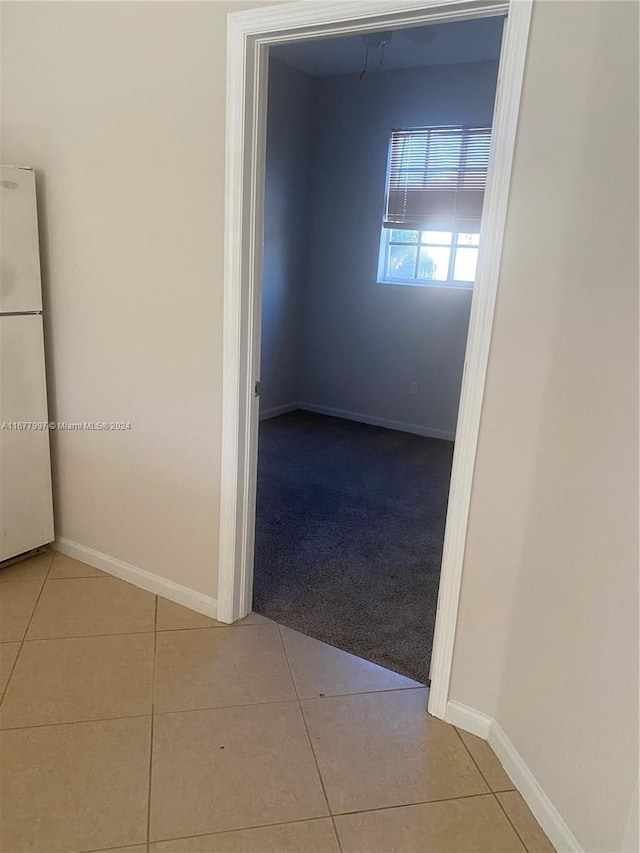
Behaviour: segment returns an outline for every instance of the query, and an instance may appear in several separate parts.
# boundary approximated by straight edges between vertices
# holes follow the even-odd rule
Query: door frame
[[[268,6],[228,14],[223,346],[222,447],[217,619],[228,624],[244,617],[252,608],[259,401],[254,389],[260,374],[261,295],[267,102],[268,45],[329,36],[507,14],[500,58],[491,149],[481,231],[481,244],[469,324],[447,514],[431,669],[429,713],[445,719],[453,655],[471,492],[506,219],[511,172],[530,21],[532,0],[297,0],[284,5]]]

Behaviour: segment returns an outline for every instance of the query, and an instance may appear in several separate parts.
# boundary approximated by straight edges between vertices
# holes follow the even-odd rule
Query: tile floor
[[[47,553],[0,571],[0,775],[1,818],[0,847],[4,853],[83,853],[118,849],[122,853],[429,853],[550,853],[553,849],[487,744],[425,714],[427,691],[423,686],[253,614],[233,628],[223,625],[61,555]]]

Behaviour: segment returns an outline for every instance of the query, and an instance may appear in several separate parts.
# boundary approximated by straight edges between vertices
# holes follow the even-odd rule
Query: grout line
[[[166,629],[148,628],[143,630],[123,631],[93,634],[85,634],[58,636],[24,638],[24,642],[28,642],[48,640],[79,639],[86,638],[112,636],[146,634],[154,633],[154,630],[161,634],[179,633],[187,631],[218,630],[222,628],[233,628],[238,627],[249,628],[266,627],[255,625],[240,626],[232,625],[222,625],[218,626],[214,626],[198,628]],[[23,642],[22,640],[7,640],[1,642],[8,643]]]
[[[104,633],[60,636],[44,637],[33,637],[24,641],[27,642],[74,639],[87,639],[100,637],[121,636],[130,636],[144,634],[150,634],[154,633],[154,628],[148,628],[144,630],[132,631],[123,631]]]
[[[197,838],[203,838],[231,833],[268,828],[276,826],[288,826],[302,823],[329,820],[333,817],[356,815],[388,811],[416,806],[493,796],[491,793],[481,793],[448,798],[406,803],[390,806],[346,812],[338,812],[333,815],[317,816],[309,818],[301,818],[296,820],[282,821],[271,823],[236,827],[231,829],[219,830],[198,834],[159,839],[152,843],[165,843],[169,841],[176,841]],[[86,853],[102,853],[102,849],[94,851],[86,851]]]
[[[183,714],[239,708],[266,706],[281,704],[290,704],[295,702],[301,705],[301,702],[326,701],[320,698],[300,700],[293,696],[293,698],[226,705],[204,706],[193,708],[181,708],[161,711],[155,709],[155,702],[152,701],[152,711],[135,714],[118,715],[106,717],[93,717],[74,720],[64,720],[58,722],[0,728],[0,731],[7,731],[49,727],[59,725],[71,725],[81,723],[88,723],[112,720],[152,716],[162,716],[174,714]],[[370,695],[367,693],[362,694],[347,694],[325,698],[329,699],[336,699],[345,698],[349,695]],[[154,661],[154,681],[155,679],[155,659]],[[392,691],[377,691],[381,692],[394,692]]]
[[[334,817],[331,813],[330,818],[335,839],[338,849],[342,853],[343,849],[340,838],[335,821]]]
[[[14,726],[4,728],[0,728],[0,733],[10,731],[21,731],[67,725],[79,725],[127,719],[139,719],[153,716],[149,711],[148,713],[132,714],[108,717],[94,718],[75,720],[67,720],[51,723],[43,723],[34,725]]]
[[[220,623],[215,625],[201,626],[194,626],[179,628],[160,628],[156,629],[160,633],[169,633],[189,631],[203,631],[227,629],[241,628],[256,629],[254,628],[277,627],[276,623],[272,626],[267,624],[257,623],[244,625],[239,623],[225,624],[227,623]],[[204,614],[200,614],[196,611],[192,611],[197,615],[216,621],[213,617],[208,617]]]
[[[129,850],[133,847],[143,846],[146,851],[147,847],[146,842],[142,842],[135,844],[121,845],[117,847],[103,848],[93,848],[81,851],[76,851],[76,853],[118,853],[118,851]]]
[[[115,576],[102,573],[106,576],[86,575],[68,575],[57,577],[48,578],[50,581],[75,580],[102,580],[115,579],[120,580],[119,578],[115,578]],[[131,585],[135,587],[134,583],[129,585]]]
[[[0,696],[0,704],[3,701],[10,684],[14,672],[25,642],[27,634],[48,578],[54,559],[54,553],[52,552],[50,561],[37,597],[29,618],[25,627],[21,641],[7,641],[10,642],[19,642],[20,644],[4,688]]]
[[[377,808],[365,809],[359,809],[351,811],[336,812],[335,816],[345,816],[354,815],[362,813],[377,812],[385,811],[422,805],[429,805],[435,803],[440,803],[461,800],[473,799],[481,797],[488,797],[492,796],[492,792],[481,792],[483,793],[470,794],[426,800],[417,802],[409,802],[388,806],[381,806]]]
[[[64,643],[68,641],[81,640],[99,640],[107,638],[122,637],[134,637],[138,638],[148,636],[150,637],[154,635],[154,630],[151,628],[146,631],[103,634],[86,635],[66,637],[38,638],[34,638],[24,641],[25,645],[41,643]]]
[[[123,631],[93,634],[79,634],[60,636],[36,637],[26,639],[26,630],[24,640],[8,640],[0,642],[0,645],[4,643],[28,642],[71,639],[77,639],[112,636],[127,635],[150,634],[156,631],[162,634],[183,632],[186,631],[219,630],[221,628],[233,628],[238,627],[249,628],[266,627],[262,625],[224,625],[220,625],[197,628],[165,629],[149,628],[143,630]],[[61,578],[51,580],[65,580]]]
[[[343,853],[342,846],[338,834],[336,825],[333,816],[324,782],[307,723],[302,707],[293,672],[287,653],[279,623],[276,623],[283,653],[291,679],[293,684],[300,716],[303,722],[309,745],[313,758],[328,812],[339,851]]]
[[[10,682],[16,667],[18,659],[24,643],[24,640],[20,641],[12,641],[19,643],[19,647],[10,670],[5,686],[0,696],[0,705],[1,705],[9,687]]]
[[[463,745],[489,789],[491,794],[497,802],[500,809],[506,817],[526,851],[529,851],[524,841],[510,817],[502,805],[499,798],[497,797],[497,793],[504,793],[503,791],[499,792],[493,791],[489,782],[476,759],[464,740],[457,727],[453,726],[455,731]]]
[[[497,791],[493,789],[490,783],[478,762],[462,736],[458,728],[455,725],[451,724],[466,750],[489,788],[491,793],[495,794],[500,793],[507,793],[505,792],[516,790],[515,786],[506,772],[506,770],[504,771],[512,786],[511,788],[503,789]],[[486,740],[485,743],[489,746]]]
[[[154,737],[155,705],[156,669],[157,629],[158,601],[158,596],[155,594],[154,609],[154,630],[153,655],[151,692],[151,719],[150,742],[147,807],[146,844],[146,849],[149,850],[150,842],[151,809],[152,787],[153,749]]]
[[[267,706],[279,704],[290,704],[297,701],[294,697],[288,699],[272,700],[260,702],[253,702],[229,705],[204,706],[196,708],[178,709],[161,711],[157,710],[153,711],[155,716],[161,716],[173,714],[194,713],[205,711],[212,711],[225,710],[237,708]]]
[[[276,623],[277,631],[287,668],[291,679],[292,685],[294,689],[295,699],[299,705],[300,699],[298,692],[297,687],[293,673],[286,650],[280,629],[279,623]]]
[[[169,842],[201,838],[205,838],[227,834],[281,826],[290,826],[305,823],[330,820],[330,816],[325,816],[306,818],[302,818],[295,820],[283,821],[272,823],[235,827],[231,829],[219,830],[198,834],[159,839],[151,843],[156,844],[165,844]],[[101,848],[99,850],[83,851],[81,853],[111,853],[111,848]]]
[[[489,790],[489,793],[494,793],[489,783],[478,762],[469,748],[462,737],[456,726],[451,724],[455,732],[472,762],[475,766],[486,785]]]
[[[381,693],[404,692],[415,690],[428,690],[428,687],[421,685],[417,685],[414,687],[392,687],[373,690],[358,691],[347,693],[317,695],[308,697],[300,697],[300,702],[317,701],[328,699],[338,699],[353,696],[359,696],[376,695]]]
[[[514,830],[517,836],[522,844],[524,849],[530,853],[529,849],[514,822],[500,800],[496,793],[494,791],[493,795],[498,804],[498,806],[505,816],[507,820]],[[501,793],[506,793],[504,792],[498,792]]]

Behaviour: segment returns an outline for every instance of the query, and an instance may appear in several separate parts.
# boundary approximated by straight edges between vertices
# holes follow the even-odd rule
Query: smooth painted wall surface
[[[534,6],[504,250],[474,483],[454,663],[451,698],[489,714],[502,726],[582,846],[591,853],[638,850],[637,825],[638,727],[638,4],[616,2],[542,3]]]
[[[6,2],[2,4],[2,162],[34,166],[38,179],[51,418],[59,421],[131,421],[130,432],[60,432],[52,435],[56,534],[212,596],[216,596],[220,473],[226,12],[256,4],[183,2],[167,3]]]
[[[260,410],[264,412],[300,400],[301,346],[303,342],[302,309],[306,279],[308,227],[308,212],[311,201],[308,184],[311,137],[311,77],[275,59],[269,61],[269,77],[265,195],[265,214],[262,295],[261,380]]]
[[[402,422],[454,435],[455,431],[472,291],[451,288],[377,284],[377,273],[389,138],[392,128],[434,124],[491,123],[497,74],[496,61],[369,74],[362,82],[354,75],[312,79],[315,123],[310,190],[311,200],[305,312],[305,340],[301,400],[318,405]],[[418,394],[410,395],[410,383],[418,384]]]

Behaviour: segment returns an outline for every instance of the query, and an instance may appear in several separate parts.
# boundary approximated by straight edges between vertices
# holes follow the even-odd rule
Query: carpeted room
[[[260,433],[254,595],[254,609],[271,619],[423,683],[428,680],[452,455],[452,443],[298,410],[263,422]]]
[[[460,39],[462,23],[432,28],[440,52],[436,61],[424,39],[413,68],[406,65],[408,38],[394,33],[379,71],[380,49],[369,48],[367,75],[358,74],[366,45],[353,36],[353,72],[348,69],[347,49],[323,42],[322,53],[314,54],[313,45],[271,48],[265,198],[257,511],[254,574],[254,609],[283,624],[420,681],[428,681],[455,431],[472,295],[472,273],[457,281],[457,258],[477,257],[477,228],[465,222],[467,244],[462,246],[462,225],[451,225],[449,235],[426,224],[416,231],[384,222],[387,166],[391,133],[398,128],[491,126],[501,34],[501,20],[465,22],[474,32]],[[344,64],[328,68],[332,54]],[[416,262],[413,275],[403,268]]]

